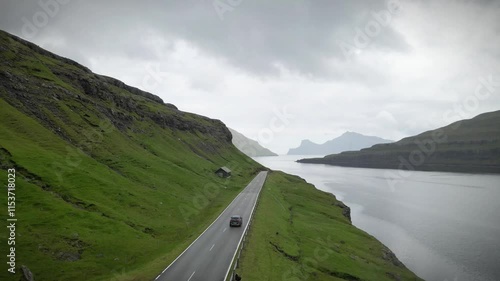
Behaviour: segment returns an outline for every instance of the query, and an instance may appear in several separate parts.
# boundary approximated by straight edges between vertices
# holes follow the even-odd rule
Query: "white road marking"
[[[187,281],[190,281],[194,274],[195,274],[195,270],[191,275]]]
[[[256,206],[257,200],[253,200],[253,206],[249,216],[251,219]],[[241,235],[240,240],[237,246],[237,250],[239,248],[242,242],[244,235]],[[232,262],[231,263],[226,272],[226,276],[228,276],[231,269]],[[256,193],[256,197],[257,199],[262,189],[262,185],[260,189],[256,189],[259,191]],[[237,252],[238,251],[235,251],[231,260],[233,262],[236,256]],[[244,234],[247,230],[248,226],[248,222],[247,222],[243,231]],[[258,175],[260,175],[264,174],[264,179],[267,175],[267,172],[262,172]]]
[[[228,229],[226,228],[222,231],[224,232]]]
[[[210,251],[214,248],[215,244],[213,244],[209,251]]]
[[[237,197],[230,202],[229,204],[219,215],[195,240],[178,256],[177,256],[175,260],[168,265],[162,272],[163,273],[175,263],[184,253],[190,249],[192,245],[194,245],[199,238],[205,234],[205,232],[209,230],[212,225],[226,212],[233,203],[237,201],[236,198],[241,195],[243,191],[239,193]]]

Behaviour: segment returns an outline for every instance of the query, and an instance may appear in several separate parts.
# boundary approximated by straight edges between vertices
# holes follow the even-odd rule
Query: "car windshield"
[[[231,219],[238,219],[241,217],[239,216],[232,216]]]

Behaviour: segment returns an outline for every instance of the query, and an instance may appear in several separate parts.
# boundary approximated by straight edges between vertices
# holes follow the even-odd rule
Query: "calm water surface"
[[[333,193],[341,200],[351,207],[353,224],[374,236],[394,251],[400,260],[415,273],[426,280],[433,281],[474,281],[500,281],[500,175],[479,175],[456,173],[428,172],[408,172],[400,175],[398,170],[347,168],[315,164],[296,164],[295,159],[306,158],[299,156],[279,156],[277,157],[257,157],[253,159],[272,169],[279,170],[300,176],[321,190]]]

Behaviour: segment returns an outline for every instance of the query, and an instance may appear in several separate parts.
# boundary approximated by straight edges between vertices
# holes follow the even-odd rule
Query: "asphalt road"
[[[230,204],[221,214],[191,245],[154,280],[161,281],[223,281],[227,273],[232,260],[254,208],[259,193],[267,176],[267,172],[260,172]],[[229,227],[229,220],[232,215],[242,215],[244,224],[240,227]]]

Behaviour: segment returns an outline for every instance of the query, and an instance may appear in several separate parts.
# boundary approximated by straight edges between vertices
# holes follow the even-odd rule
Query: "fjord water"
[[[332,193],[350,207],[353,224],[369,233],[389,247],[408,268],[425,280],[434,281],[489,281],[500,280],[500,175],[405,171],[378,169],[346,168],[319,164],[301,164],[294,161],[307,156],[279,156],[275,157],[256,157],[255,160],[267,167],[300,176],[320,190]]]

